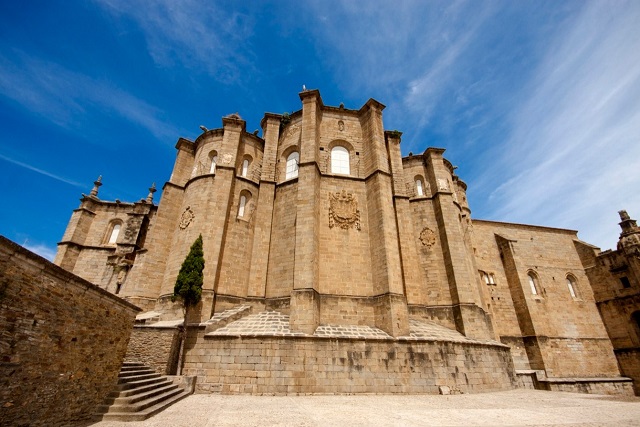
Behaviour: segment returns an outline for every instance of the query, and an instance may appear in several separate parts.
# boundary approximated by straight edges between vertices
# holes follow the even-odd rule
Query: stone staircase
[[[104,420],[127,421],[142,421],[154,415],[174,403],[191,394],[173,383],[171,379],[161,375],[141,363],[133,362],[124,362],[119,375],[117,388],[111,392],[105,404],[99,406],[96,417]]]

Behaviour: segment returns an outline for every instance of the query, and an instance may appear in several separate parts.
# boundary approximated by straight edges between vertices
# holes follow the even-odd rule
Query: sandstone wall
[[[117,381],[117,376],[125,354],[135,316],[139,309],[0,236],[0,357],[0,425],[52,426],[74,424],[90,418],[96,406],[102,403]]]
[[[430,341],[414,341],[296,338],[262,337],[204,337],[200,331],[197,343],[195,335],[190,337],[186,346],[190,349],[185,360],[184,375],[198,375],[196,392],[207,393],[216,392],[228,394],[365,393],[424,393],[437,394],[442,384],[466,393],[513,389],[517,384],[508,348],[504,346]]]
[[[125,360],[133,362],[141,362],[154,369],[159,373],[163,375],[175,375],[177,367],[180,343],[178,329],[174,327],[170,328],[149,326],[135,326],[126,352]]]

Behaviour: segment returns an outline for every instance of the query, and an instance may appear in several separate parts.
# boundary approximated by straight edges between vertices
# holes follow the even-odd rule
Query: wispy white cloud
[[[134,20],[144,34],[150,55],[157,64],[168,67],[178,64],[194,71],[205,71],[219,81],[227,83],[238,82],[241,78],[241,70],[256,72],[257,70],[253,65],[255,59],[245,43],[252,33],[253,22],[251,17],[214,2],[204,2],[193,0],[162,0],[145,2],[143,8],[139,3],[123,0],[96,0],[97,3],[116,17],[126,17]]]
[[[22,246],[31,251],[43,257],[50,261],[54,260],[58,248],[51,247],[45,244],[37,243],[30,243],[27,239]]]
[[[92,120],[86,117],[94,111],[102,115],[115,113],[123,119],[147,130],[158,139],[172,139],[179,132],[164,120],[162,111],[125,91],[108,81],[97,79],[68,69],[58,64],[30,57],[21,52],[16,52],[11,59],[5,56],[0,56],[0,94],[12,99],[30,111],[65,128],[77,129],[88,125]]]
[[[51,178],[70,185],[80,188],[84,188],[84,186],[77,182],[63,177],[47,171],[36,167],[26,163],[22,162],[16,160],[0,154],[0,159],[19,166],[29,170]]]
[[[633,214],[640,217],[640,198],[636,195],[640,184],[640,112],[637,107],[640,96],[640,63],[637,56],[640,51],[640,5],[636,2],[607,2],[596,1],[586,4],[582,12],[560,32],[537,70],[529,88],[523,92],[523,103],[513,112],[511,137],[495,151],[500,154],[490,168],[509,178],[492,192],[489,198],[487,213],[497,219],[560,226],[581,230],[581,238],[606,247],[613,247],[618,236],[616,210],[626,208]],[[494,185],[498,178],[496,174],[485,186]]]

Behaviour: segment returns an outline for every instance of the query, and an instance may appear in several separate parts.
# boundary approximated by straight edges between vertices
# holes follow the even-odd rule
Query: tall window
[[[121,228],[121,224],[117,223],[115,223],[112,228],[108,241],[108,244],[115,244],[117,240]]]
[[[423,182],[419,179],[416,179],[415,183],[416,185],[416,192],[417,196],[423,196],[424,194],[422,183]]]
[[[241,176],[243,177],[247,177],[249,165],[249,160],[247,159],[245,159],[242,164],[242,169]]]
[[[215,174],[216,167],[217,163],[217,155],[214,155],[211,159],[210,174]]]
[[[534,295],[538,295],[538,280],[534,273],[530,272],[529,274],[528,272],[528,279],[532,294]]]
[[[246,200],[247,202],[246,196],[242,195],[240,198],[238,212],[238,217],[243,217],[245,212]]]
[[[293,152],[287,157],[286,166],[286,175],[285,179],[290,179],[298,177],[299,152]]]
[[[349,175],[350,173],[349,151],[345,147],[339,146],[335,146],[331,151],[331,173]]]
[[[577,297],[578,299],[576,288],[577,290],[576,279],[571,276],[567,276],[567,284],[569,292],[572,298],[576,299]]]

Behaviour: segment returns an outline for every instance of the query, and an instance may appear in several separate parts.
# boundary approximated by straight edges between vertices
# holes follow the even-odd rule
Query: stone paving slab
[[[255,314],[247,315],[238,320],[229,323],[207,334],[207,336],[287,336],[337,338],[372,339],[394,339],[382,330],[371,326],[351,325],[323,325],[318,327],[313,335],[309,335],[291,331],[288,315],[275,311],[265,311]],[[466,342],[478,342],[468,338],[456,331],[447,328],[430,321],[410,319],[410,335],[399,339],[408,340],[427,340]],[[245,306],[239,306],[216,315],[206,323],[207,325],[219,322],[237,315],[246,310]]]
[[[150,419],[142,422],[97,422],[94,427],[151,427],[286,426],[306,426],[310,427],[333,426],[569,426],[599,426],[622,427],[640,425],[640,398],[527,390],[514,390],[504,392],[445,396],[431,395],[324,395],[302,396],[260,396],[192,395]]]

